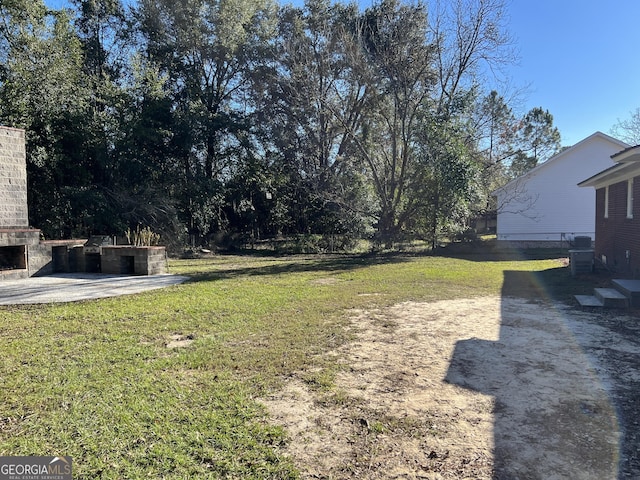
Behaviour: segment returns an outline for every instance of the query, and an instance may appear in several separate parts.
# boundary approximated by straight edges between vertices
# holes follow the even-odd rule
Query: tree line
[[[303,8],[265,0],[139,0],[123,4],[120,0],[71,0],[71,8],[51,9],[41,0],[6,0],[0,4],[0,124],[26,129],[30,221],[49,238],[85,237],[94,233],[118,234],[141,225],[163,234],[164,241],[205,245],[214,238],[264,239],[280,235],[317,234],[351,239],[369,238],[386,245],[413,237],[435,243],[443,236],[464,232],[471,218],[496,210],[490,192],[559,151],[560,137],[549,112],[540,107],[519,115],[514,102],[492,87],[502,68],[515,60],[502,0],[459,0],[448,2],[382,0],[362,11],[357,5],[321,0],[307,0]]]

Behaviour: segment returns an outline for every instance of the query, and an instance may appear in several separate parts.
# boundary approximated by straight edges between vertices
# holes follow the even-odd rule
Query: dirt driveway
[[[292,457],[305,478],[430,479],[611,479],[640,478],[640,322],[628,314],[584,312],[563,305],[535,303],[520,299],[492,297],[430,303],[403,303],[383,311],[353,311],[354,341],[334,353],[343,365],[334,389],[324,390],[304,381],[308,372],[292,378],[283,391],[263,400],[271,415],[271,420],[286,428],[290,439],[284,453]]]

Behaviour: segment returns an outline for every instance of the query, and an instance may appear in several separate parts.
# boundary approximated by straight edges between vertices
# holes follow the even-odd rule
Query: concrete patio
[[[0,282],[0,305],[33,304],[41,304],[63,302],[70,302],[103,298],[132,294],[166,287],[183,283],[188,277],[169,274],[142,276],[110,275],[82,273],[78,274],[61,274]]]

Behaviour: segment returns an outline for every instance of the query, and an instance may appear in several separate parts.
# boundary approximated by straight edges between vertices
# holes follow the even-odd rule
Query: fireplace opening
[[[22,245],[16,246],[8,246],[0,247],[0,271],[6,270],[27,269],[26,252],[26,246]]]

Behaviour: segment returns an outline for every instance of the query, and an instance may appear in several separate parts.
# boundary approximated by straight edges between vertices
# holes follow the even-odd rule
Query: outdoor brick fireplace
[[[30,228],[28,217],[25,130],[16,129],[0,126],[0,281],[63,272],[82,272],[120,274],[151,275],[166,272],[166,252],[164,247],[150,247],[116,246],[109,242],[94,247],[90,240],[63,240],[41,241],[40,230]]]
[[[0,279],[24,278],[30,276],[28,261],[29,249],[39,244],[40,231],[29,227],[27,201],[27,187],[25,142],[23,130],[0,127]]]

